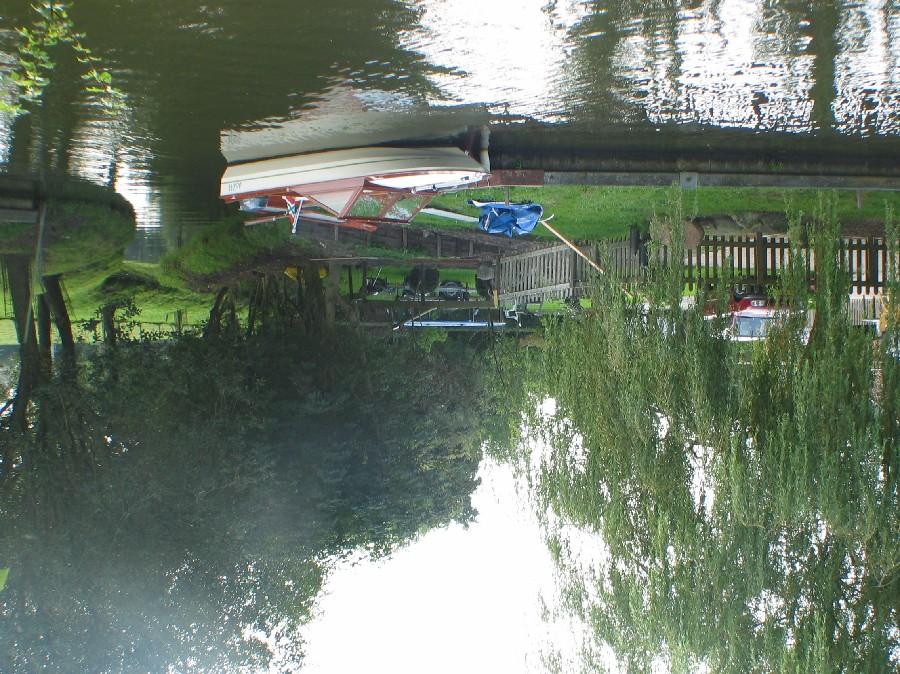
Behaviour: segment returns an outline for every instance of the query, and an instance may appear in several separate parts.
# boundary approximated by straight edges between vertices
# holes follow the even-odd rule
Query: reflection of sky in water
[[[542,621],[540,598],[553,602],[555,577],[554,566],[540,528],[517,487],[510,467],[485,459],[479,472],[482,482],[471,500],[479,512],[478,520],[466,529],[456,525],[431,531],[382,562],[340,565],[330,576],[319,604],[319,616],[303,631],[308,647],[304,673],[390,671],[398,674],[423,672],[515,674],[547,671],[542,659],[551,647],[562,651],[564,656],[573,657],[579,645],[573,624],[566,619]]]
[[[755,0],[725,0],[714,15],[707,6],[680,13],[676,49],[671,49],[658,33],[650,37],[635,33],[624,42],[617,64],[623,72],[634,73],[634,88],[629,92],[630,102],[643,106],[649,118],[655,122],[690,121],[728,126],[759,127],[770,129],[808,129],[810,103],[806,97],[807,82],[812,58],[788,59],[776,53],[775,36],[758,33],[758,8]]]
[[[559,111],[559,90],[569,48],[566,41],[567,31],[591,11],[586,3],[567,0],[552,3],[491,0],[437,0],[421,4],[426,9],[420,27],[407,36],[404,47],[421,51],[431,63],[456,70],[459,74],[442,75],[436,80],[443,91],[457,101],[488,103],[512,114],[551,118]]]
[[[80,151],[71,158],[71,170],[77,175],[98,184],[112,184],[116,191],[128,200],[134,209],[138,228],[159,228],[159,192],[154,189],[150,171],[146,168],[149,161],[149,157],[141,157],[139,145],[121,139],[123,123],[104,119],[87,120],[78,132],[75,142]]]
[[[900,44],[890,36],[900,36],[900,12],[895,0],[869,0],[857,7],[850,9],[843,19],[839,31],[841,38],[841,53],[836,57],[835,72],[835,83],[838,94],[835,106],[836,121],[839,126],[853,128],[866,127],[892,133],[900,133]]]
[[[812,119],[815,54],[808,12],[791,14],[755,0],[722,0],[675,12],[652,3],[639,5],[639,12],[623,10],[604,24],[602,15],[613,8],[596,10],[584,2],[525,3],[438,0],[425,4],[422,26],[407,36],[406,46],[420,51],[433,63],[455,69],[457,74],[442,75],[436,81],[455,101],[493,103],[497,110],[549,120],[592,115],[591,110],[607,107],[616,97],[654,122],[692,122],[770,130],[808,131],[816,126]],[[840,11],[835,69],[836,96],[832,109],[837,127],[842,131],[889,133],[900,132],[898,113],[898,45],[890,39],[900,28],[900,18],[890,10],[892,0],[869,0]],[[618,40],[609,56],[611,70],[605,69],[596,41]],[[595,23],[609,30],[591,30]]]

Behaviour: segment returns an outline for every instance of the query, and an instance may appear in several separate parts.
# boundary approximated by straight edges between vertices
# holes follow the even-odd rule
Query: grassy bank
[[[301,254],[309,248],[308,243],[291,235],[290,221],[284,220],[247,227],[243,223],[245,218],[237,213],[204,228],[183,246],[165,256],[160,265],[165,271],[174,274],[188,282],[200,283],[212,276],[235,270],[258,259],[279,254]]]
[[[89,267],[99,267],[108,265],[121,258],[122,252],[134,237],[134,215],[129,205],[115,202],[67,200],[55,198],[48,200],[42,242],[42,273],[47,274],[66,274]],[[34,224],[13,222],[0,225],[0,254],[34,256],[39,234],[38,228]]]
[[[533,201],[541,204],[546,215],[556,215],[552,224],[566,236],[587,240],[625,236],[632,225],[645,229],[654,213],[661,212],[671,188],[566,186],[550,186],[533,188],[509,188],[510,201]],[[820,193],[814,190],[784,190],[745,188],[701,188],[683,193],[685,212],[688,217],[720,215],[739,215],[754,212],[783,212],[788,208],[810,214],[814,209]],[[857,209],[856,192],[840,191],[837,195],[838,217],[843,224],[884,218],[886,203],[891,204],[896,212],[900,209],[900,194],[888,192],[870,192],[865,194],[862,207]],[[466,203],[470,199],[484,201],[505,199],[505,189],[495,189],[463,191],[438,197],[431,203],[435,207],[475,216],[479,211]],[[474,225],[421,214],[415,219],[415,223],[444,228],[470,228]],[[545,239],[553,236],[539,226],[534,235]]]

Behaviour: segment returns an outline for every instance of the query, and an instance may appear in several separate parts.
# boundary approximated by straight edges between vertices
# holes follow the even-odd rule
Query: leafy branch
[[[95,95],[102,106],[110,110],[118,110],[124,106],[124,93],[114,86],[111,73],[103,68],[99,59],[82,41],[85,35],[76,31],[65,3],[49,0],[32,6],[38,17],[31,27],[18,27],[16,32],[22,41],[17,54],[17,61],[12,70],[2,75],[3,79],[11,82],[15,91],[13,102],[0,101],[0,111],[15,115],[27,113],[26,104],[38,102],[49,83],[51,74],[57,67],[51,55],[51,49],[59,45],[66,45],[72,49],[78,62],[85,65],[87,69],[81,76],[87,92]]]

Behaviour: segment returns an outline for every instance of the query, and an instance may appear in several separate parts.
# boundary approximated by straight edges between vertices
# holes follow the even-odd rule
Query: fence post
[[[878,289],[883,287],[884,285],[880,275],[879,264],[879,248],[877,240],[873,235],[866,239],[866,267],[867,295],[870,291],[877,294]]]
[[[767,277],[767,252],[766,241],[761,232],[757,231],[755,234],[754,246],[755,262],[755,274],[756,284],[760,289],[765,285]]]

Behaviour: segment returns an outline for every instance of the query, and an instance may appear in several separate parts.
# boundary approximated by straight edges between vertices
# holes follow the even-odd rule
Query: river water
[[[617,127],[662,128],[691,125],[822,136],[891,137],[900,134],[900,17],[895,0],[867,0],[818,3],[739,0],[640,2],[421,0],[338,0],[324,5],[273,0],[261,8],[235,0],[221,0],[195,7],[171,0],[115,5],[99,0],[80,0],[71,7],[72,27],[119,94],[114,103],[81,79],[87,67],[65,46],[48,50],[54,67],[30,115],[0,118],[0,159],[20,168],[43,166],[112,184],[136,206],[142,228],[168,227],[170,243],[183,222],[202,221],[217,213],[216,186],[224,164],[219,149],[221,132],[293,118],[325,118],[338,112],[400,111],[424,114],[434,107],[479,104],[494,121],[536,120],[559,125],[582,124],[596,131]],[[22,38],[14,29],[32,27],[38,17],[27,1],[4,0],[1,17],[0,62],[14,68]],[[7,78],[3,95],[11,102],[16,92]]]

